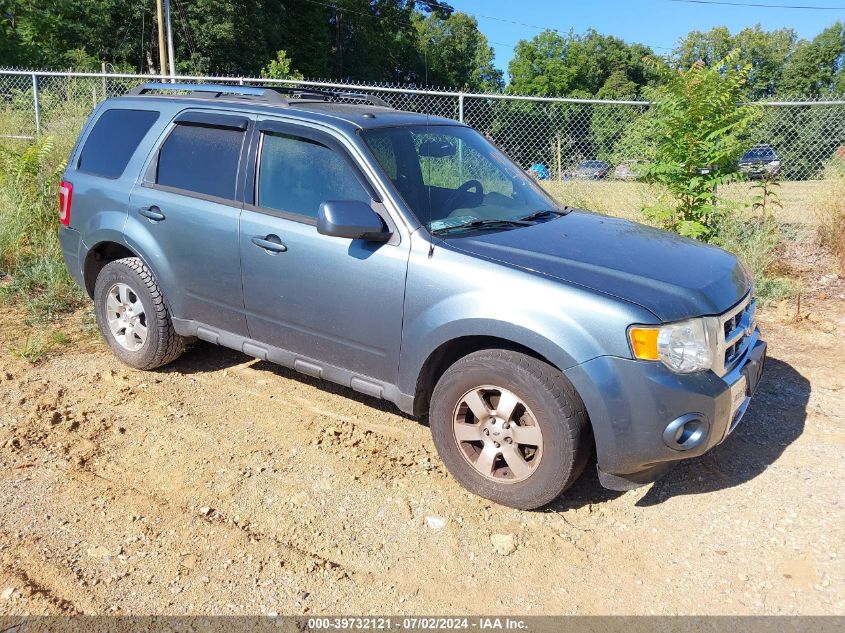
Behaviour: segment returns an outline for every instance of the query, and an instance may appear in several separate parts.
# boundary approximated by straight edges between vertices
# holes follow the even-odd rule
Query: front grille
[[[715,368],[719,374],[723,375],[730,371],[733,367],[745,354],[751,341],[751,335],[755,328],[755,317],[756,303],[750,293],[739,304],[720,317],[721,326],[718,331],[718,344],[717,363],[722,365]]]

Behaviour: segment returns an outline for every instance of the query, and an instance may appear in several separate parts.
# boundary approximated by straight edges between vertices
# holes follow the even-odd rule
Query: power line
[[[841,11],[845,10],[845,6],[829,6],[807,5],[789,5],[745,2],[734,2],[723,0],[666,0],[672,2],[708,5],[717,5],[760,8],[787,9],[794,10],[832,10]]]
[[[175,0],[178,13],[183,34],[187,42],[192,57],[196,56],[195,44],[188,19],[185,11],[180,1],[181,0]]]
[[[142,4],[141,17],[140,47],[139,52],[139,72],[143,73],[144,44],[145,18],[146,11]]]
[[[516,25],[541,31],[551,31],[558,34],[561,32],[558,28],[547,26],[542,26],[501,17],[475,13],[471,13],[473,17],[497,21]],[[670,47],[648,45],[650,48],[666,50],[674,50]],[[493,43],[511,48],[515,48],[515,45],[509,45],[490,41]]]

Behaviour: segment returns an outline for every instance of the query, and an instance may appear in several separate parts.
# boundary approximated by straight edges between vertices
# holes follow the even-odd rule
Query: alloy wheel
[[[110,330],[116,341],[124,348],[130,351],[138,351],[145,343],[148,335],[146,314],[145,309],[138,295],[131,287],[124,283],[116,283],[109,289],[106,299],[106,315]]]
[[[535,417],[522,400],[511,391],[497,386],[487,385],[468,390],[459,400],[453,415],[453,435],[464,458],[479,474],[498,483],[513,483],[527,479],[536,469],[542,457],[543,439],[540,427]]]

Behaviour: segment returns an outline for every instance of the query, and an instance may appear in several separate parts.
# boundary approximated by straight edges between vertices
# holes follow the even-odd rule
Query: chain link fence
[[[396,108],[461,120],[484,134],[541,180],[598,179],[637,180],[637,166],[649,156],[649,106],[648,102],[547,98],[494,94],[489,95],[416,89],[400,86],[282,80],[242,77],[199,77],[179,76],[176,80],[184,83],[273,84],[374,94]],[[0,72],[0,138],[26,140],[42,133],[75,135],[94,106],[107,97],[118,96],[144,81],[169,80],[162,76],[88,73],[65,73],[17,70]],[[821,101],[759,102],[763,116],[748,144],[761,150],[752,159],[779,172],[783,181],[819,180],[845,165],[845,100]]]

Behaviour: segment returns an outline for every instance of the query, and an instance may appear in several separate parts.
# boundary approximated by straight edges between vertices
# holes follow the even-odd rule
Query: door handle
[[[251,238],[252,243],[270,253],[279,253],[287,251],[287,246],[281,242],[280,238],[277,235],[271,234],[265,237],[257,236]]]
[[[165,216],[157,206],[154,205],[149,207],[143,207],[138,209],[138,213],[148,219],[152,222],[159,222],[164,220]]]

